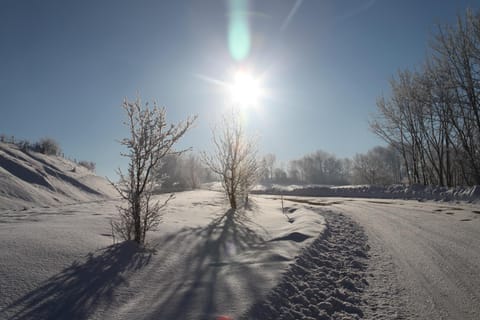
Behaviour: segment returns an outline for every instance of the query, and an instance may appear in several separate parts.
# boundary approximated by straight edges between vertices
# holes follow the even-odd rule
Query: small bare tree
[[[255,183],[258,176],[259,167],[257,161],[257,146],[255,140],[246,136],[238,114],[232,112],[232,116],[228,118],[224,116],[222,126],[213,130],[214,153],[210,154],[202,153],[202,157],[203,161],[209,169],[219,177],[232,209],[237,210],[240,200],[248,201],[248,195]]]
[[[116,170],[120,178],[120,184],[112,184],[126,202],[128,206],[119,208],[119,220],[111,222],[114,231],[126,240],[133,240],[140,244],[144,244],[146,232],[158,226],[163,214],[162,210],[173,197],[173,193],[162,203],[151,203],[151,198],[154,185],[153,170],[165,156],[185,151],[174,151],[173,147],[192,125],[197,117],[190,118],[175,125],[168,125],[166,121],[166,109],[157,107],[155,102],[152,109],[147,102],[143,108],[139,97],[135,101],[131,102],[125,99],[122,105],[127,114],[128,120],[124,123],[130,129],[130,137],[122,139],[120,143],[127,148],[128,152],[121,155],[129,158],[128,171],[126,175],[120,170]]]

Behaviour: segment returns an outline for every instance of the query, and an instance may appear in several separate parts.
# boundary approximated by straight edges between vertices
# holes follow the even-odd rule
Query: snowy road
[[[408,201],[399,201],[356,199],[317,199],[332,205],[328,206],[350,216],[363,226],[368,235],[371,248],[370,285],[367,294],[368,305],[364,318],[378,319],[480,319],[480,209],[478,205]]]

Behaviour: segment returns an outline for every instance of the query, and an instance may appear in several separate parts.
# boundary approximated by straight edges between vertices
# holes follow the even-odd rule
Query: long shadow
[[[149,263],[152,254],[140,248],[132,241],[110,246],[94,254],[90,253],[85,262],[75,262],[58,274],[45,281],[42,285],[11,304],[5,311],[12,314],[8,319],[26,320],[31,319],[87,319],[100,304],[108,304],[112,302],[114,289],[125,282],[124,273],[130,270],[140,269]]]
[[[247,287],[249,292],[255,297],[258,293],[258,276],[249,268],[243,266],[241,262],[233,261],[236,254],[249,249],[258,248],[265,245],[265,240],[248,226],[252,223],[244,212],[237,212],[231,209],[212,220],[206,227],[188,228],[183,229],[167,242],[176,244],[183,243],[196,239],[201,241],[187,249],[185,266],[180,271],[180,277],[184,277],[185,281],[162,289],[163,293],[168,292],[167,296],[162,294],[162,304],[157,306],[156,310],[151,313],[149,319],[186,319],[192,316],[192,309],[201,312],[196,319],[210,319],[221,310],[217,310],[217,305],[220,293],[226,300],[235,298],[234,288],[229,288],[221,278],[221,267],[227,265],[232,266],[242,274],[236,275],[242,280],[242,284]]]

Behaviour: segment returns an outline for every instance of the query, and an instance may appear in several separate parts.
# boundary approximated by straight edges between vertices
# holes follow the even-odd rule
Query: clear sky
[[[134,98],[138,92],[144,100],[156,99],[159,104],[166,107],[169,120],[175,122],[193,114],[199,114],[197,124],[183,139],[181,146],[202,150],[210,149],[210,129],[228,102],[225,87],[218,84],[232,81],[234,70],[246,67],[259,78],[266,93],[256,107],[245,110],[248,131],[259,134],[261,153],[274,153],[283,162],[320,149],[333,153],[341,157],[349,157],[383,143],[368,130],[368,117],[376,111],[375,100],[383,93],[388,94],[388,80],[398,69],[418,67],[427,56],[429,40],[437,24],[453,23],[457,13],[463,14],[466,8],[479,9],[479,1],[445,0],[252,0],[244,7],[241,1],[200,0],[180,1],[107,0],[57,1],[0,0],[0,133],[31,140],[49,136],[59,141],[66,155],[74,158],[96,162],[98,174],[114,177],[114,169],[125,164],[119,155],[121,149],[116,140],[129,134],[122,124],[124,116],[121,106],[124,97]],[[229,45],[229,24],[239,16],[230,10],[235,6],[246,19],[249,44],[247,51],[237,56]]]

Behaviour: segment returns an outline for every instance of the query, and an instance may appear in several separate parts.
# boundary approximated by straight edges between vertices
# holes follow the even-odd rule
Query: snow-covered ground
[[[310,206],[309,208],[321,213],[327,210],[338,216],[347,215],[364,229],[368,238],[369,249],[366,269],[357,271],[357,277],[368,284],[365,288],[355,285],[353,290],[362,289],[361,303],[357,305],[363,313],[352,314],[345,319],[472,319],[480,319],[480,234],[480,205],[470,203],[348,198],[328,198],[294,197],[290,196],[285,199]],[[352,246],[358,246],[357,236],[352,232],[350,239]],[[330,319],[329,317],[317,316],[312,319]],[[311,315],[304,312],[302,318],[306,318]],[[341,285],[337,285],[337,289],[344,290]],[[352,270],[342,271],[348,275]],[[341,248],[337,242],[333,247]],[[327,218],[327,226],[332,225]],[[333,318],[342,320],[343,316]]]
[[[480,263],[480,208],[477,204],[401,200],[340,198],[284,197],[285,211],[291,221],[282,213],[280,197],[276,196],[253,196],[250,210],[231,215],[221,192],[199,191],[179,193],[167,209],[161,229],[150,234],[148,249],[140,250],[132,243],[113,244],[109,221],[116,213],[117,200],[107,200],[54,207],[38,207],[20,211],[2,210],[0,228],[0,319],[215,319],[222,314],[237,319],[475,319],[480,315],[480,281],[478,274]]]
[[[325,218],[299,204],[292,204],[289,215],[290,223],[282,212],[280,200],[252,197],[250,210],[234,213],[228,210],[222,193],[210,191],[191,191],[177,194],[176,199],[171,201],[159,230],[150,234],[148,250],[139,251],[132,243],[113,244],[109,220],[115,214],[117,201],[108,200],[53,207],[37,207],[21,211],[5,210],[0,213],[0,275],[0,319],[211,319],[222,314],[237,318],[253,303],[264,296],[278,282],[286,268],[303,249],[310,245],[325,229]]]
[[[236,212],[230,211],[217,183],[210,184],[209,189],[178,193],[166,209],[164,219],[158,230],[149,233],[147,249],[141,249],[131,242],[116,243],[111,233],[110,220],[116,216],[119,202],[110,185],[103,179],[65,159],[25,153],[12,146],[0,145],[0,319],[221,319],[221,315],[239,319],[480,319],[480,224],[479,187],[450,189],[414,186],[393,186],[389,187],[355,186],[336,188],[323,186],[275,188],[263,189],[264,194],[253,195],[248,209]]]

